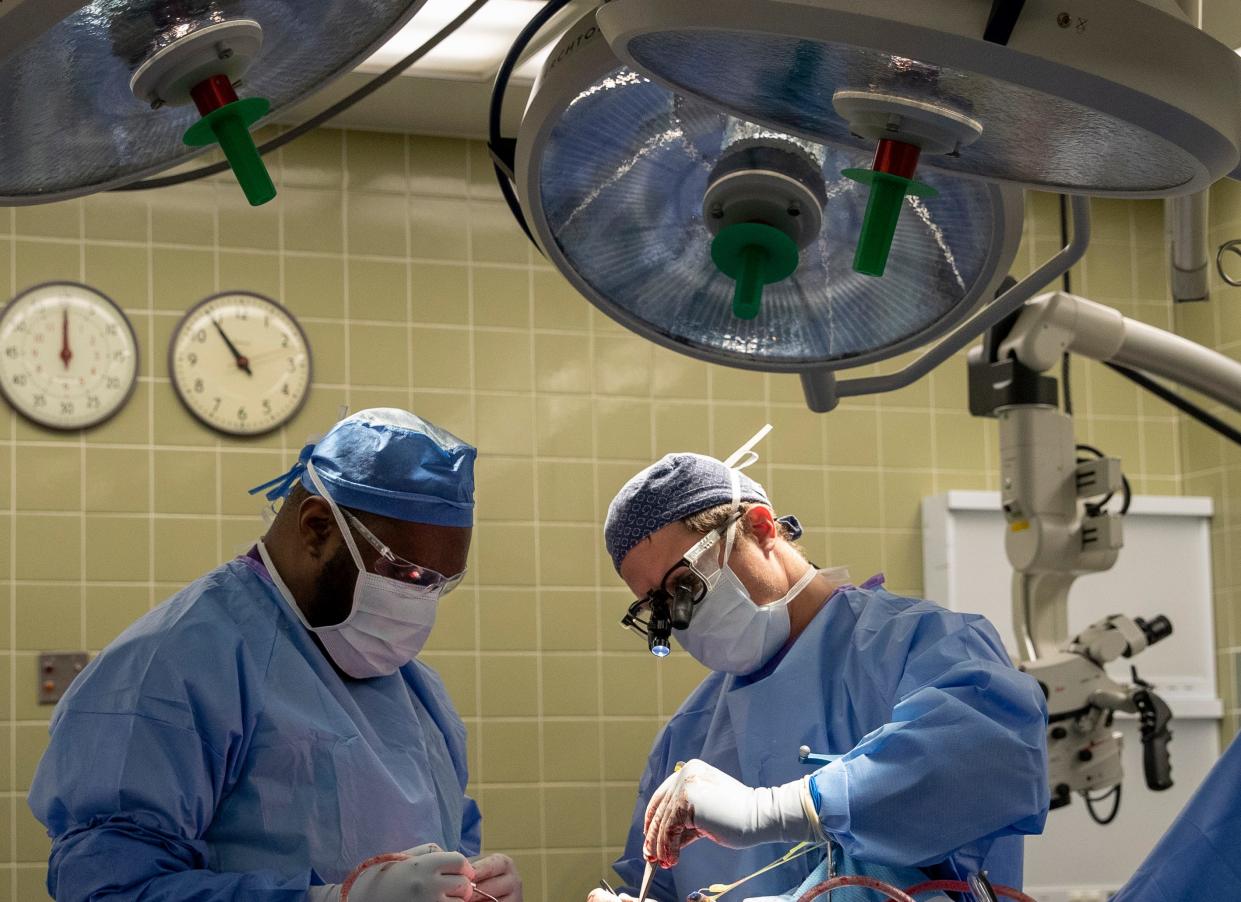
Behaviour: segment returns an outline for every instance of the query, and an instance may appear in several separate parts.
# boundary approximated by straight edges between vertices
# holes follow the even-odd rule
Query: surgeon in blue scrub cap
[[[53,839],[47,886],[58,902],[104,899],[126,902],[338,902],[352,873],[351,902],[482,902],[488,898],[521,902],[521,881],[505,855],[480,856],[480,812],[464,791],[467,782],[465,730],[437,674],[416,658],[434,625],[437,606],[463,575],[472,532],[474,448],[412,413],[372,408],[340,421],[319,443],[305,446],[292,470],[255,490],[282,504],[267,534],[250,552],[207,573],[135,623],[86,668],[57,707],[51,725],[51,743],[37,771],[28,802]],[[357,870],[375,855],[388,859]]]
[[[830,873],[867,875],[904,889],[928,879],[963,879],[984,868],[995,883],[1021,887],[1023,835],[1041,832],[1048,809],[1044,697],[1036,681],[1013,668],[993,627],[981,616],[950,612],[930,602],[888,593],[880,575],[854,586],[843,569],[819,570],[795,544],[802,531],[795,518],[778,518],[763,487],[740,471],[757,456],[749,449],[762,433],[726,461],[689,453],[670,454],[633,477],[612,500],[604,527],[607,550],[620,576],[638,599],[630,609],[633,625],[653,632],[662,617],[682,648],[712,671],[658,734],[643,775],[625,849],[614,867],[633,895],[650,861],[658,865],[648,898],[676,902],[713,883],[731,884],[781,857],[795,843],[810,841],[830,849],[790,860],[742,885],[737,896],[792,898]],[[802,764],[800,746],[827,757],[828,763]],[[590,902],[615,902],[612,892],[595,890]],[[656,654],[668,652],[664,642],[647,638]]]

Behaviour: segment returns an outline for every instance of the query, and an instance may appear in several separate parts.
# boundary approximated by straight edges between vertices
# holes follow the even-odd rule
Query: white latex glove
[[[450,902],[454,900],[470,900],[474,869],[464,856],[455,852],[446,852],[433,842],[401,853],[409,857],[403,860],[383,862],[366,868],[357,878],[348,892],[348,902]],[[335,884],[310,888],[308,902],[340,902],[342,886]]]
[[[522,883],[514,862],[507,855],[493,854],[488,856],[473,859],[471,863],[475,872],[474,879],[475,891],[471,902],[488,902],[493,899],[503,902],[522,902]]]
[[[648,861],[653,861],[666,868],[675,865],[684,846],[704,837],[729,848],[742,848],[770,842],[796,842],[818,839],[822,831],[804,778],[776,787],[758,789],[747,787],[730,776],[696,758],[667,778],[654,793],[646,809],[644,825],[644,853]]]

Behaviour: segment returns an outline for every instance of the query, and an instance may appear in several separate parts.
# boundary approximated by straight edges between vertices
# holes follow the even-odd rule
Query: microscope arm
[[[1199,392],[1237,411],[1241,411],[1241,363],[1187,339],[1124,316],[1117,310],[1075,295],[1058,291],[1045,294],[1027,303],[1013,328],[1000,348],[1000,357],[1013,356],[1027,367],[1042,372],[1056,366],[1066,351],[1099,361],[1118,364],[1171,380]]]

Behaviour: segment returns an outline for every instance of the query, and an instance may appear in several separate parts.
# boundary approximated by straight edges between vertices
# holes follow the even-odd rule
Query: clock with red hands
[[[132,325],[117,303],[91,287],[73,282],[52,282],[33,287],[16,296],[0,312],[0,394],[24,417],[46,428],[69,431],[86,429],[100,424],[119,412],[131,395],[137,382],[139,363],[138,345]]]

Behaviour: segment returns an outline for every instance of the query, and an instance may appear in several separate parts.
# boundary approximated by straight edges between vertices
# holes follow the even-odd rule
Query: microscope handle
[[[1145,777],[1148,788],[1154,791],[1166,790],[1173,785],[1168,745],[1172,739],[1172,733],[1169,727],[1171,713],[1166,703],[1152,691],[1145,689],[1135,694],[1134,699],[1139,712],[1143,747]]]

